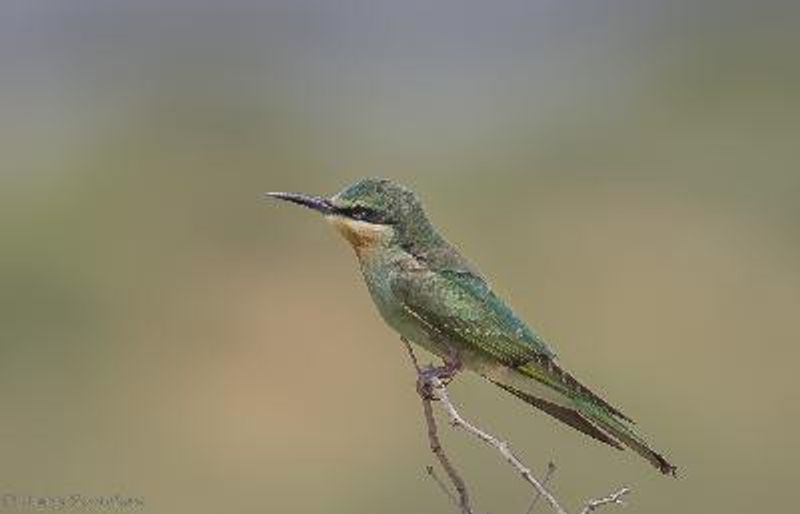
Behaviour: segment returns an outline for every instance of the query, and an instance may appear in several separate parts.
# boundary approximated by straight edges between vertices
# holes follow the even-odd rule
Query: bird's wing
[[[497,297],[480,277],[463,270],[442,270],[419,269],[392,273],[390,280],[392,290],[403,303],[407,311],[425,325],[433,337],[466,345],[493,357],[536,383],[543,384],[572,401],[571,405],[558,405],[526,392],[524,384],[508,384],[489,378],[500,387],[573,427],[619,449],[623,443],[645,458],[665,474],[675,474],[675,467],[647,444],[630,426],[633,422],[621,412],[579,382],[554,362],[554,355],[545,342],[522,322],[501,299]]]
[[[516,367],[541,357],[554,358],[554,354],[542,338],[525,325],[501,299],[495,295],[482,278],[472,273],[461,270],[421,270],[392,273],[391,286],[394,293],[403,303],[407,311],[424,323],[434,335],[448,341],[461,343],[488,354],[507,365]]]

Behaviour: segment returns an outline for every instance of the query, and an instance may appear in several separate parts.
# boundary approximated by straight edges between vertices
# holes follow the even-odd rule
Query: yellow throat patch
[[[350,243],[359,257],[363,257],[368,255],[379,245],[381,241],[390,236],[391,228],[386,226],[352,219],[341,216],[334,215],[330,215],[325,217]]]

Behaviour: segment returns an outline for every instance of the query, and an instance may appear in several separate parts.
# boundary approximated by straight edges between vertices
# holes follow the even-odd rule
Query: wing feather
[[[502,300],[493,293],[484,280],[474,274],[460,270],[424,271],[393,273],[391,280],[392,291],[403,303],[407,310],[435,330],[438,336],[455,343],[459,343],[489,354],[506,365],[517,367],[541,357],[553,358],[554,354],[545,341],[523,323]]]
[[[630,421],[620,410],[611,405],[558,366],[554,361],[555,355],[543,339],[520,320],[480,277],[462,270],[417,270],[393,274],[391,281],[392,290],[400,298],[408,312],[419,320],[431,335],[452,343],[463,345],[487,354],[503,364],[517,369],[531,378],[547,385],[569,397],[583,398],[604,408],[614,415]]]

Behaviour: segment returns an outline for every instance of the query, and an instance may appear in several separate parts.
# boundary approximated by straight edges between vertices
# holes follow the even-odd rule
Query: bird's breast
[[[449,355],[449,350],[443,346],[441,342],[434,341],[426,326],[406,305],[403,300],[396,295],[391,286],[391,274],[397,272],[406,258],[397,254],[390,257],[377,251],[374,257],[361,260],[361,269],[371,297],[381,316],[390,327],[406,339],[422,346],[433,353],[442,356]]]

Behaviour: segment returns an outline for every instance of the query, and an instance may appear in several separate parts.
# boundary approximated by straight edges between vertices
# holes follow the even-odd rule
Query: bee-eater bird
[[[646,459],[663,473],[675,475],[676,468],[650,446],[632,427],[633,421],[581,383],[556,363],[556,356],[542,337],[524,323],[492,290],[484,276],[453,246],[442,237],[428,219],[418,198],[412,191],[387,179],[368,178],[359,181],[330,198],[294,193],[272,192],[268,196],[305,206],[323,214],[351,244],[358,258],[363,276],[375,305],[386,323],[406,339],[416,343],[443,359],[444,365],[433,369],[441,378],[449,378],[462,369],[472,370],[513,395],[591,437],[618,449],[627,446]]]

